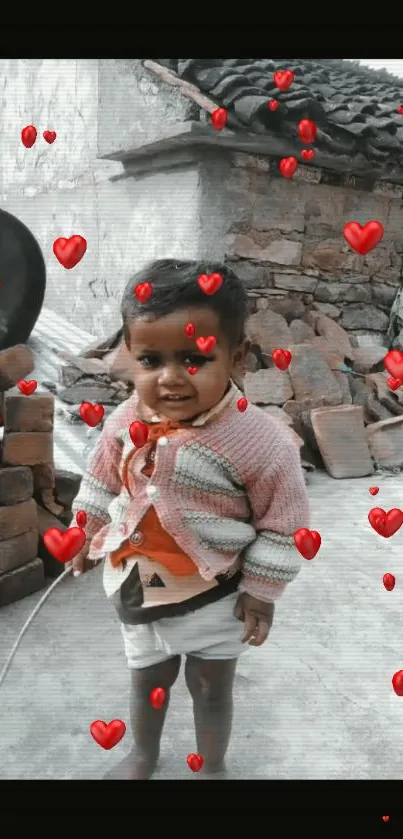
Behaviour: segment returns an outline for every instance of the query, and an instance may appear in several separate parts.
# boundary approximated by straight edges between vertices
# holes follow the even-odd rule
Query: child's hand
[[[235,617],[244,622],[245,628],[241,641],[245,644],[248,640],[250,646],[259,646],[263,644],[267,638],[273,621],[275,607],[274,603],[268,603],[259,600],[245,593],[239,595],[234,612]]]
[[[88,555],[90,547],[90,542],[88,542],[82,549],[74,558],[71,564],[73,568],[73,576],[77,577],[89,570],[95,567],[98,563],[92,561],[88,559]]]

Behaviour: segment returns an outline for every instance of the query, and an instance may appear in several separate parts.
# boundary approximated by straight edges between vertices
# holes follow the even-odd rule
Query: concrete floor
[[[403,697],[396,697],[390,682],[394,672],[403,668],[403,528],[389,540],[378,536],[369,526],[366,515],[373,505],[387,510],[403,505],[403,475],[340,481],[316,472],[311,479],[312,527],[322,533],[322,546],[314,561],[305,561],[299,577],[289,588],[278,607],[270,638],[261,649],[251,649],[240,659],[236,685],[236,714],[229,756],[230,777],[238,779],[397,779],[403,778]],[[88,727],[93,720],[128,719],[128,694],[129,682],[118,623],[113,610],[103,597],[100,567],[76,581],[69,577],[52,594],[26,634],[0,693],[0,779],[99,779],[130,747],[130,729],[119,745],[106,753],[91,738]],[[195,750],[190,701],[181,675],[174,688],[163,741],[161,767],[157,779],[194,778],[186,764],[186,754]],[[22,625],[43,592],[0,610],[0,669]],[[396,590],[387,593],[381,582],[385,572],[396,574]],[[367,489],[374,484],[380,485],[379,494],[373,499]]]

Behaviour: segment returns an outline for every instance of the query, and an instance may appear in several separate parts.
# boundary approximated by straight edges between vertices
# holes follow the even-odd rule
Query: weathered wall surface
[[[252,300],[252,309],[272,307],[281,313],[294,313],[294,317],[301,317],[305,308],[313,304],[339,322],[345,329],[359,334],[365,332],[384,333],[388,326],[390,308],[402,279],[403,225],[402,203],[398,188],[384,188],[384,194],[319,183],[321,172],[302,166],[292,180],[281,178],[275,165],[268,160],[244,154],[213,153],[206,156],[201,167],[202,198],[200,210],[203,221],[203,244],[205,251],[230,262],[248,286]],[[347,245],[342,232],[345,222],[356,221],[363,224],[372,219],[382,222],[385,230],[384,238],[375,250],[364,257],[357,254]]]
[[[168,176],[162,172],[137,178],[123,176],[122,164],[97,159],[97,155],[138,144],[140,136],[146,139],[156,128],[158,102],[166,103],[158,114],[174,120],[183,118],[177,92],[167,99],[163,88],[158,95],[153,86],[142,81],[147,75],[138,61],[106,60],[23,60],[0,60],[0,74],[3,90],[3,126],[8,127],[0,134],[0,207],[19,218],[32,232],[41,247],[47,267],[47,289],[44,305],[89,331],[102,337],[120,325],[119,308],[121,291],[132,273],[146,260],[171,255],[193,255],[198,240],[197,195],[198,174],[196,166],[184,166]],[[87,238],[88,248],[83,260],[73,269],[65,270],[56,259],[51,248],[55,239],[78,234]],[[39,133],[35,145],[29,150],[21,144],[20,131],[28,124],[34,124]],[[43,130],[55,130],[58,138],[51,146],[42,137]]]

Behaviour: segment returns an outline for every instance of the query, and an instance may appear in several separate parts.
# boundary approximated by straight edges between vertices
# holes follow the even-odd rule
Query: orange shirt
[[[173,576],[189,576],[198,572],[197,567],[184,551],[178,546],[174,540],[163,528],[153,506],[151,506],[139,524],[139,528],[136,532],[141,534],[141,543],[137,545],[128,539],[118,549],[111,553],[110,558],[111,564],[116,567],[125,560],[139,554],[155,560],[166,567]],[[155,424],[152,428],[152,438],[154,443],[159,437],[173,433],[179,428],[178,424],[171,422]],[[149,454],[147,463],[142,472],[148,477],[152,477],[154,466],[152,460],[153,448]],[[136,450],[127,457],[122,471],[124,484],[128,489],[128,478],[127,474],[130,461]]]

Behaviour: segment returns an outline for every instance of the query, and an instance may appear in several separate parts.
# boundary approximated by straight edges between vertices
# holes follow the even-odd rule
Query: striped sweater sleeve
[[[119,467],[122,449],[115,437],[115,423],[111,423],[112,415],[105,423],[100,437],[90,457],[77,495],[72,506],[73,516],[80,510],[85,510],[87,517],[87,522],[85,529],[88,541],[92,539],[101,528],[110,523],[110,517],[108,513],[109,504],[120,494],[122,484],[119,472]]]
[[[295,545],[293,536],[296,530],[309,527],[309,501],[299,451],[287,429],[280,429],[274,459],[268,459],[266,468],[263,467],[248,489],[249,499],[254,516],[254,524],[258,537],[244,552],[240,590],[266,602],[273,602],[281,596],[287,585],[295,579],[302,566],[302,558]]]

